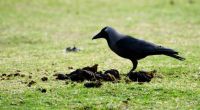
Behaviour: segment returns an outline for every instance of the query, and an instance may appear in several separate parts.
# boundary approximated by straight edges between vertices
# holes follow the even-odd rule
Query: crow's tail
[[[172,49],[168,48],[160,47],[161,48],[157,49],[158,53],[166,55],[177,59],[182,61],[186,59],[178,55],[178,52]]]

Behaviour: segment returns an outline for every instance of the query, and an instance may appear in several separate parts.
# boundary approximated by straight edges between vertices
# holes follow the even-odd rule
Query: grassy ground
[[[0,110],[17,109],[131,109],[186,109],[200,109],[200,63],[199,59],[200,53],[200,2],[197,0],[177,0],[173,2],[169,0],[127,0],[123,1],[119,0],[43,0],[0,0],[0,74],[4,73],[9,74],[19,70],[27,76],[23,77],[12,77],[8,80],[0,80]],[[125,74],[131,69],[131,62],[121,58],[110,51],[105,40],[91,41],[92,36],[105,26],[111,26],[124,33],[178,50],[187,60],[182,62],[163,56],[152,56],[140,61],[137,70],[145,69],[146,70],[152,70],[156,69],[161,77],[155,78],[149,83],[142,84],[132,83],[127,84],[122,81],[119,83],[104,83],[101,88],[88,89],[83,87],[83,83],[73,83],[65,84],[65,81],[56,81],[53,75],[56,71],[70,73],[69,66],[76,68],[98,64],[101,71],[102,70],[114,68],[119,70],[121,74]],[[76,53],[64,53],[63,51],[66,47],[75,45],[83,50]],[[34,86],[30,87],[20,82],[33,80],[37,82]],[[47,93],[40,93],[37,89],[41,87],[47,89]],[[44,83],[39,79],[44,76],[48,76],[49,80]],[[28,75],[32,75],[32,79],[27,78]]]

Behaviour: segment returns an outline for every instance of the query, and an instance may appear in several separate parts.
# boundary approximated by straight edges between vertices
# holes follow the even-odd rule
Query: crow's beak
[[[100,38],[102,38],[101,33],[99,33],[95,35],[92,39],[92,40]]]

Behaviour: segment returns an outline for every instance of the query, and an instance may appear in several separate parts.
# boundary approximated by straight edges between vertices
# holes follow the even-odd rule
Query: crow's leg
[[[136,60],[131,60],[133,65],[133,67],[130,72],[134,71],[137,67],[138,61]]]

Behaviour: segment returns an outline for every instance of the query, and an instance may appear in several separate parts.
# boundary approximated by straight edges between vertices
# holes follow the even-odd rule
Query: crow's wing
[[[128,36],[127,36],[124,38],[119,40],[116,44],[116,48],[118,55],[119,53],[121,57],[122,56],[130,58],[131,56],[136,58],[137,59],[143,58],[149,55],[166,54],[164,53],[171,54],[177,54],[179,53],[171,49],[160,46],[157,45],[149,42],[147,42],[143,40],[138,39]]]

